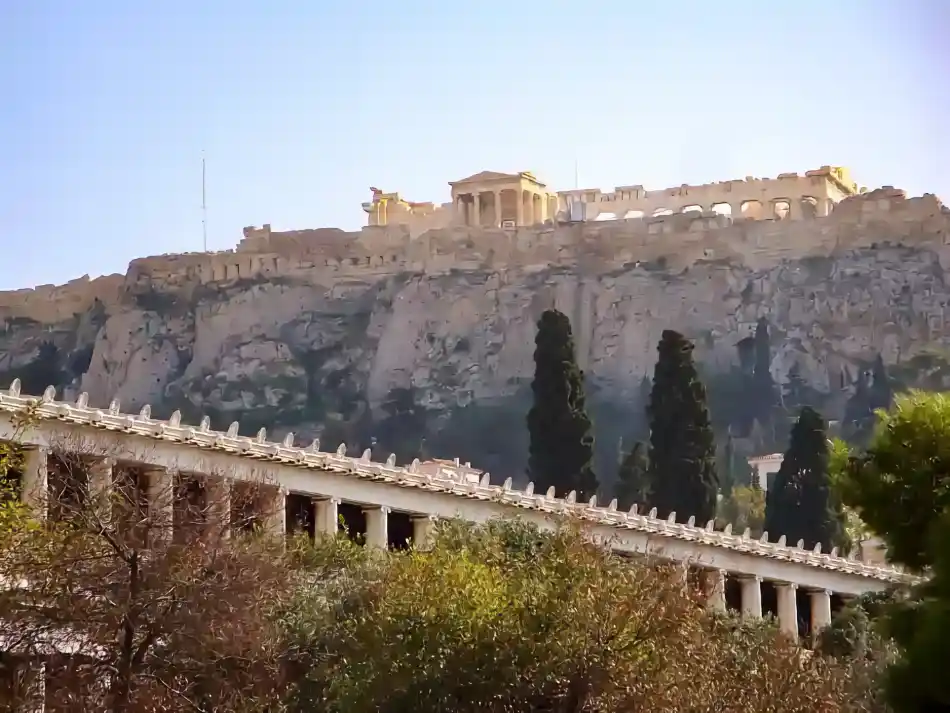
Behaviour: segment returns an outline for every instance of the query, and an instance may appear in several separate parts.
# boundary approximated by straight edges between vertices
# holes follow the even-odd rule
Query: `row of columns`
[[[502,201],[502,192],[509,191],[515,193],[515,213],[514,217],[515,225],[519,226],[543,223],[549,215],[548,197],[542,194],[518,189],[497,189],[492,191],[494,215],[490,227],[502,227],[504,217],[501,211]],[[455,207],[457,215],[465,225],[476,226],[486,226],[481,218],[482,210],[481,196],[483,192],[474,192],[463,194],[458,194],[455,199]]]
[[[365,543],[369,546],[384,549],[389,547],[389,516],[391,508],[384,506],[371,506],[362,508],[366,519]],[[335,535],[339,528],[339,507],[342,502],[339,498],[317,498],[312,500],[315,535],[318,539]],[[412,540],[416,547],[428,547],[431,543],[436,520],[433,516],[412,516]]]
[[[146,467],[146,499],[150,523],[158,526],[152,528],[162,537],[171,539],[174,525],[177,478],[181,473],[177,469]],[[48,516],[49,470],[49,449],[33,448],[26,451],[21,477],[22,500],[40,517],[44,519]],[[208,526],[221,528],[221,534],[226,537],[230,531],[232,503],[232,481],[221,476],[201,479],[206,494]],[[287,489],[275,486],[263,486],[260,501],[262,527],[273,536],[285,536],[287,532]],[[101,458],[91,462],[84,468],[87,478],[87,492],[93,504],[108,504],[114,481],[115,459]],[[318,538],[338,532],[340,499],[329,497],[311,498],[314,529]],[[388,547],[390,507],[382,506],[367,506],[362,508],[366,519],[366,544],[382,548]],[[431,541],[435,521],[432,516],[412,516],[413,542],[424,543]]]
[[[154,530],[160,537],[171,538],[174,525],[177,470],[168,468],[147,468],[147,498],[150,522],[159,524]],[[42,516],[46,515],[49,470],[47,449],[36,448],[27,450],[22,475],[22,498]],[[232,481],[225,478],[205,478],[203,482],[207,498],[208,526],[220,526],[224,537],[230,530]],[[265,487],[257,503],[264,510],[260,521],[266,531],[274,536],[282,537],[287,534],[287,491],[281,487]],[[334,497],[311,498],[312,515],[315,537],[320,538],[336,534],[339,528],[339,510],[342,500]],[[95,503],[109,503],[108,493],[113,484],[115,460],[102,457],[86,467],[89,494]],[[389,546],[389,517],[391,509],[385,506],[364,506],[362,510],[366,519],[365,543],[369,546],[384,549]],[[798,622],[796,584],[775,582],[778,616],[782,629],[797,638]],[[741,577],[741,612],[746,619],[762,617],[762,579],[757,577]],[[726,571],[709,569],[706,573],[706,589],[710,608],[721,611],[726,609],[725,589]],[[812,630],[816,631],[831,623],[830,591],[810,591]],[[430,544],[435,520],[430,516],[412,516],[412,539],[419,547]]]
[[[690,204],[675,208],[657,208],[650,212],[613,203],[596,203],[598,214],[603,213],[615,214],[618,219],[652,217],[693,212],[715,212],[721,215],[731,216],[735,219],[742,218],[769,219],[773,218],[798,221],[830,215],[835,203],[826,199],[812,203],[808,201],[779,199],[759,201],[755,198],[732,203],[717,202],[710,205]],[[570,202],[565,200],[563,210],[570,211]],[[728,213],[724,209],[725,205],[729,208]]]
[[[776,591],[777,605],[777,613],[780,629],[795,641],[799,639],[797,588],[797,584],[782,582],[773,582]],[[744,619],[757,619],[763,617],[762,596],[762,579],[758,577],[742,577],[740,581],[741,589],[741,614]],[[831,624],[832,617],[831,604],[831,592],[827,590],[809,590],[811,609],[811,630],[814,634]],[[725,612],[727,607],[725,592],[726,572],[722,570],[709,570],[706,574],[706,586],[708,607],[715,611]]]

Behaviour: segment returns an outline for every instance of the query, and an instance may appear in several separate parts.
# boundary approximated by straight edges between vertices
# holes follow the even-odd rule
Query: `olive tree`
[[[608,543],[596,544],[574,524],[547,533],[517,521],[475,525],[453,521],[440,524],[433,548],[397,553],[364,550],[333,554],[333,546],[322,553],[313,586],[299,591],[285,618],[293,658],[303,681],[293,702],[295,710],[352,713],[370,710],[389,712],[596,711],[779,711],[796,712],[861,710],[860,694],[848,686],[850,671],[845,662],[808,655],[768,623],[746,624],[706,612],[703,593],[686,578],[682,566],[647,559],[632,560],[612,552]]]

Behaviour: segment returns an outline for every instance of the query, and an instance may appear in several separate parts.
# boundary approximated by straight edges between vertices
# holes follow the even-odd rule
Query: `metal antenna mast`
[[[207,238],[207,215],[206,192],[206,163],[204,153],[202,151],[202,205],[201,203],[202,217],[203,249],[206,253],[208,249]]]

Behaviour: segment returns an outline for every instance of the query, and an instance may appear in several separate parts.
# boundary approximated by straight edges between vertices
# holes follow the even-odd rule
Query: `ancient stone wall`
[[[374,226],[352,233],[331,229],[273,232],[269,226],[247,229],[236,251],[155,256],[133,260],[125,276],[115,275],[90,280],[87,276],[63,285],[0,293],[0,318],[24,317],[46,323],[58,321],[89,308],[97,298],[106,303],[118,298],[122,290],[163,289],[191,289],[202,284],[228,284],[244,280],[290,278],[333,287],[405,272],[443,273],[453,270],[530,270],[557,265],[597,274],[638,263],[678,272],[700,261],[724,260],[759,269],[790,259],[888,242],[932,245],[950,265],[950,213],[934,195],[908,199],[902,191],[887,187],[838,202],[830,216],[798,221],[737,219],[710,212],[688,212],[656,217],[532,227],[513,230],[446,227],[414,236],[406,226]]]
[[[125,279],[120,273],[91,279],[88,275],[73,280],[63,285],[42,285],[35,288],[10,291],[0,291],[0,320],[30,319],[43,323],[59,322],[91,309],[97,300],[105,304],[115,301],[118,297]]]
[[[775,218],[797,220],[826,216],[832,211],[836,203],[859,192],[846,169],[828,166],[809,171],[802,176],[796,173],[785,173],[773,178],[748,178],[698,185],[687,185],[648,191],[641,185],[621,186],[608,193],[595,189],[578,189],[558,192],[558,211],[568,211],[572,202],[584,202],[586,218],[592,220],[608,218],[621,219],[694,211],[698,212],[711,211],[735,217],[762,219]]]

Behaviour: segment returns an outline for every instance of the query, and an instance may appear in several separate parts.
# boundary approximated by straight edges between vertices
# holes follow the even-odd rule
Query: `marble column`
[[[92,463],[87,470],[88,484],[87,494],[89,498],[89,507],[95,510],[101,519],[106,522],[110,520],[113,512],[113,489],[114,485],[113,472],[115,464],[114,460],[110,458],[102,458]]]
[[[38,519],[45,520],[48,512],[48,493],[49,487],[48,472],[48,465],[49,449],[44,447],[37,447],[26,450],[21,481],[21,500],[33,513]]]
[[[525,224],[524,206],[524,192],[519,189],[516,192],[516,225],[520,227]]]
[[[412,542],[414,548],[419,550],[431,548],[435,531],[435,518],[432,516],[419,516],[412,518],[412,525],[413,529]]]
[[[229,539],[231,532],[231,480],[224,477],[209,477],[205,483],[205,489],[207,500],[207,513],[206,536],[212,541]]]
[[[472,194],[473,199],[472,206],[472,212],[471,225],[476,227],[481,225],[481,207],[480,194],[476,192]]]
[[[743,577],[741,581],[742,619],[757,619],[762,617],[761,577]]]
[[[817,635],[820,631],[831,624],[832,617],[831,610],[831,592],[827,590],[818,590],[809,592],[811,604],[811,631],[813,635]]]
[[[266,509],[263,515],[264,526],[268,536],[280,539],[286,539],[286,511],[287,491],[283,488],[278,486],[265,488],[263,502]]]
[[[676,576],[683,593],[689,593],[689,581],[690,567],[688,563],[682,562],[676,564]]]
[[[707,605],[710,610],[725,613],[727,609],[725,594],[725,584],[726,574],[724,570],[715,569],[717,570],[707,570],[706,575],[707,599]]]
[[[170,468],[160,468],[148,471],[148,523],[151,543],[171,543],[173,539],[175,494],[177,470]]]
[[[495,211],[495,216],[494,220],[497,227],[501,228],[503,224],[503,219],[501,211],[501,191],[494,191]]]
[[[780,628],[785,633],[796,642],[798,638],[797,586],[793,584],[775,582],[775,587],[777,598],[777,610]]]
[[[384,506],[363,509],[366,517],[366,542],[367,546],[375,547],[385,549],[388,547],[388,516],[390,509]]]
[[[337,498],[313,499],[313,508],[315,539],[319,540],[333,537],[338,533],[339,523],[338,507],[341,501]]]
[[[25,673],[24,698],[23,705],[18,708],[23,713],[43,713],[46,708],[46,665],[42,662],[33,662],[27,661],[21,665],[26,669]]]

